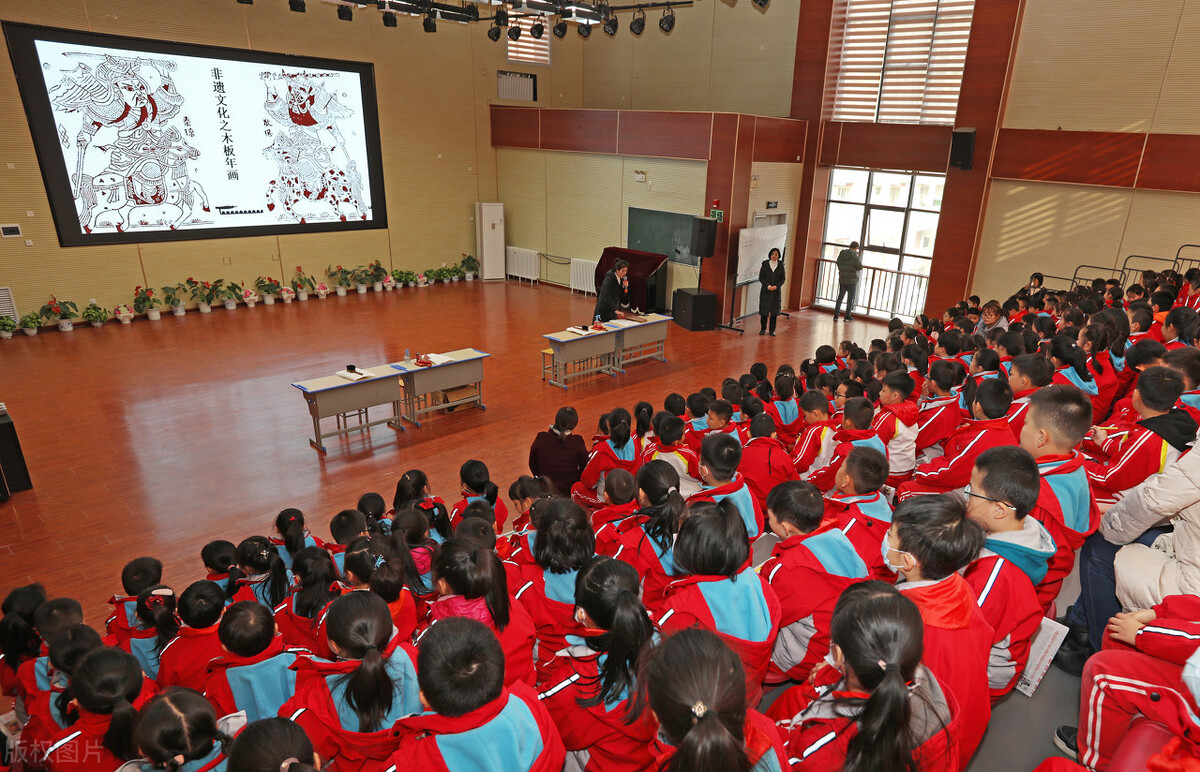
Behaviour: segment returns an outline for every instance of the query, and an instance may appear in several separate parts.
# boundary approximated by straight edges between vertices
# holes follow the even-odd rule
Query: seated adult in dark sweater
[[[530,449],[529,467],[533,475],[548,478],[558,491],[565,495],[580,478],[588,460],[588,452],[583,438],[572,433],[578,422],[576,409],[563,406],[556,414],[554,424],[544,431],[538,433]]]

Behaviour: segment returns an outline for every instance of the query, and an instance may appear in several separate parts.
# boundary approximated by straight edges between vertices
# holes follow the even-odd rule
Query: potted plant
[[[71,320],[79,317],[77,305],[70,301],[59,301],[53,294],[49,301],[40,309],[39,314],[48,322],[56,319],[59,331],[68,332],[73,330],[73,324]]]
[[[344,268],[341,264],[335,268],[331,266],[327,268],[326,273],[333,283],[338,296],[345,296],[347,289],[350,285],[352,280],[353,270]]]
[[[323,282],[316,284],[315,291],[319,299],[324,299],[329,292],[331,291],[329,286],[326,283]]]
[[[166,286],[161,289],[163,296],[163,300],[166,305],[170,306],[174,315],[181,316],[186,313],[186,306],[182,298],[182,295],[186,288],[182,283],[176,285]]]
[[[42,318],[37,312],[30,312],[21,317],[18,323],[25,335],[32,336],[37,334]]]
[[[417,272],[405,270],[395,270],[393,275],[398,285],[404,285],[410,287],[416,286],[418,277]]]
[[[351,281],[355,286],[358,294],[365,294],[368,288],[368,284],[372,281],[371,275],[369,269],[362,266],[358,266],[350,271],[351,277]]]
[[[101,327],[108,319],[110,315],[108,310],[98,305],[93,298],[90,303],[82,310],[82,318],[90,323],[91,327]]]
[[[271,277],[265,276],[259,276],[254,283],[254,287],[258,293],[262,296],[264,304],[269,305],[273,305],[278,294],[281,286],[280,282]]]
[[[383,288],[385,291],[395,289],[398,285],[391,272],[387,272],[383,284]]]
[[[284,303],[291,303],[296,296],[296,292],[291,288],[287,286],[281,286],[278,291],[280,297]]]
[[[12,339],[14,331],[18,328],[18,323],[16,319],[10,316],[4,315],[0,317],[0,339]]]
[[[218,279],[212,282],[198,281],[189,276],[185,283],[193,299],[197,301],[199,312],[203,314],[211,313],[211,305],[217,298],[224,280]]]
[[[378,292],[383,290],[383,286],[385,281],[389,275],[387,269],[382,266],[381,261],[377,260],[368,265],[364,270],[365,275],[373,284],[374,291]]]
[[[467,281],[473,281],[479,270],[479,263],[477,259],[470,254],[462,253],[462,259],[460,265]]]
[[[296,266],[296,274],[291,281],[291,287],[295,292],[297,298],[301,301],[307,301],[309,293],[316,290],[316,284],[315,280],[304,272],[301,266]]]
[[[442,277],[442,273],[440,268],[425,269],[424,274],[428,283],[431,284],[436,284]]]
[[[253,308],[259,299],[259,296],[252,287],[247,287],[242,290],[241,296],[248,308]]]
[[[465,272],[460,265],[455,265],[444,269],[452,282],[457,282],[465,276]]]
[[[417,283],[419,287],[424,287],[428,285],[430,278],[425,273],[417,274]]]
[[[243,288],[235,282],[228,282],[222,285],[220,296],[226,310],[235,310],[238,300],[242,299]]]
[[[159,320],[161,317],[161,313],[157,306],[161,305],[153,289],[146,287],[136,286],[134,292],[134,296],[133,307],[136,313],[140,314],[145,313],[150,320]],[[107,309],[103,309],[107,314]]]
[[[130,324],[134,316],[134,310],[129,304],[120,304],[114,308],[114,314],[121,324]]]

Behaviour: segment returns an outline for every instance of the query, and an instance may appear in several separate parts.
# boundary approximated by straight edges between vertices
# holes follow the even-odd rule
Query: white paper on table
[[[451,357],[439,354],[426,354],[427,358],[435,365],[442,365],[456,360]]]
[[[641,323],[636,321],[625,319],[617,319],[606,323],[609,325],[622,328],[626,328],[636,326]]]
[[[581,337],[596,332],[589,327],[584,330],[577,326],[572,327],[564,331]]]
[[[1029,658],[1025,669],[1016,686],[1016,690],[1031,698],[1049,668],[1054,657],[1067,635],[1068,628],[1050,618],[1043,618],[1031,641]]]
[[[343,370],[337,372],[336,375],[344,379],[351,381],[356,381],[368,378],[374,377],[374,374],[368,371],[359,370],[352,372]]]

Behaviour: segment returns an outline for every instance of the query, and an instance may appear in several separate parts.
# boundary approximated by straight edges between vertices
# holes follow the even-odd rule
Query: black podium
[[[0,501],[8,500],[14,492],[32,489],[32,484],[11,416],[6,412],[0,412]]]

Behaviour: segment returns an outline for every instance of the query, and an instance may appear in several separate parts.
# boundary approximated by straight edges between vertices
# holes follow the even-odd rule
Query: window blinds
[[[515,17],[510,17],[509,24],[521,28],[521,37],[516,41],[506,38],[507,44],[507,57],[509,62],[517,62],[550,66],[550,42],[552,38],[551,29],[554,21],[541,17]],[[543,23],[543,36],[539,39],[535,39],[529,32],[534,23]]]

